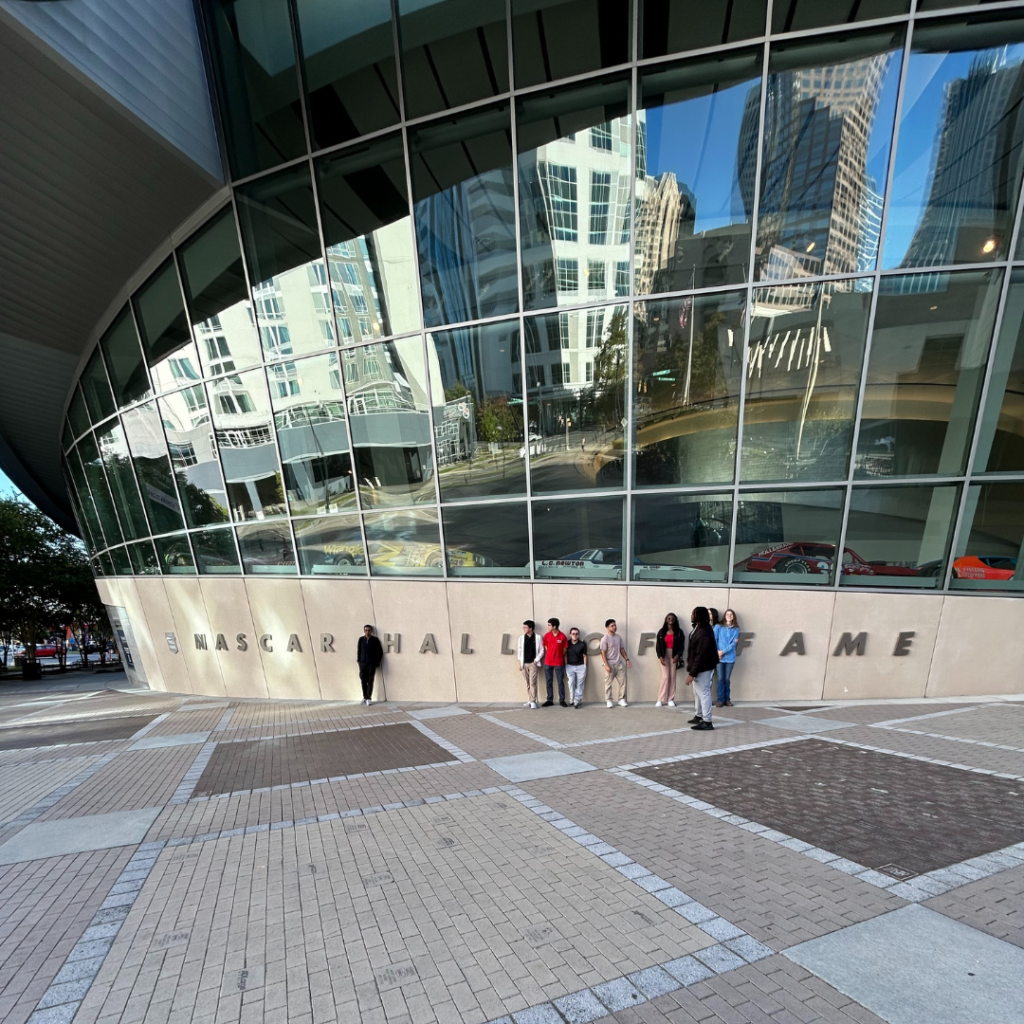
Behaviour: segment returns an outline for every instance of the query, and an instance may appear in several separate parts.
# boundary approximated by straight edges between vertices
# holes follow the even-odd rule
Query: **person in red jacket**
[[[547,698],[542,707],[549,707],[553,705],[553,675],[557,678],[560,706],[567,707],[565,696],[565,654],[568,643],[568,637],[560,631],[560,619],[553,617],[548,620],[549,630],[543,637]]]

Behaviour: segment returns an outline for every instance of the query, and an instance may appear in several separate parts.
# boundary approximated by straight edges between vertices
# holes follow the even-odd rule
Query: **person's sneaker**
[[[551,700],[547,700],[540,706],[543,707],[549,707],[553,706],[553,701]]]
[[[614,704],[611,700],[610,700],[606,702],[606,707],[609,708],[613,708]]]
[[[729,701],[725,701],[725,706],[731,707],[733,706],[733,702]]]
[[[655,707],[662,707],[664,703],[659,700],[655,702]]]
[[[523,707],[527,708],[535,706],[532,702],[528,701],[523,703]]]
[[[711,721],[702,721],[690,727],[691,729],[697,731],[709,731],[715,729]]]
[[[366,706],[372,706],[372,701],[369,699],[367,699],[366,702]]]
[[[530,709],[537,709],[538,705],[534,702],[532,702],[528,705]]]
[[[624,697],[618,701],[619,706],[624,707],[628,707],[627,702]]]
[[[560,706],[564,708],[568,706],[566,701],[564,700],[560,700],[559,702]]]
[[[716,702],[714,706],[720,708],[725,706],[724,702]]]
[[[677,703],[673,700],[671,700],[667,702],[667,706],[670,707],[675,707]]]
[[[688,724],[694,725],[699,724],[703,721],[703,717],[698,715],[688,720]]]
[[[576,709],[579,709],[581,705],[581,702],[577,701],[578,702],[574,702],[572,706]]]

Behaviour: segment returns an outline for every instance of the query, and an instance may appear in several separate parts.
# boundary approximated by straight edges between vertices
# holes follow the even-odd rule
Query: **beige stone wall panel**
[[[313,649],[313,643],[308,626],[300,581],[296,578],[259,578],[249,576],[244,579],[252,618],[256,650],[262,662],[268,692],[271,697],[297,699],[318,699],[322,697]],[[291,636],[296,638],[298,646],[288,651]],[[269,637],[262,643],[262,637]]]
[[[180,693],[220,693],[219,675],[216,684],[208,678],[208,672],[204,667],[194,682],[185,655],[186,645],[192,643],[192,634],[183,632],[175,618],[168,594],[177,590],[180,580],[174,580],[165,588],[164,579],[156,577],[137,577],[134,583],[139,606],[143,619],[139,629],[148,628],[157,668],[150,672],[150,665],[144,661],[151,688]],[[173,653],[167,643],[165,633],[174,633],[179,653]],[[126,606],[130,617],[133,609]]]
[[[302,578],[300,584],[306,619],[311,636],[313,655],[319,677],[321,693],[325,699],[360,700],[362,695],[355,655],[357,642],[365,623],[376,625],[369,581],[364,579],[319,579]],[[383,669],[378,671],[374,699],[385,699]],[[322,650],[321,634],[330,634],[333,640],[334,653]]]
[[[219,663],[227,697],[264,698],[275,695],[269,692],[257,644],[257,636],[250,609],[249,597],[245,581],[238,577],[201,577],[200,584],[209,619],[208,642],[211,656]],[[228,650],[216,650],[218,634],[222,635]],[[239,634],[244,634],[242,643],[238,641]]]

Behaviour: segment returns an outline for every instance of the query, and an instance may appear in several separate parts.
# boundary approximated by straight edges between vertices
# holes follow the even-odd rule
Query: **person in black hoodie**
[[[569,633],[569,642],[565,653],[566,671],[568,679],[570,701],[573,707],[577,709],[581,706],[587,668],[587,659],[588,649],[586,643],[580,637],[580,630],[574,626]]]
[[[656,654],[662,666],[662,680],[656,707],[664,706],[675,707],[676,681],[676,670],[681,666],[684,653],[685,638],[674,613],[668,612],[663,624],[656,637]]]
[[[384,655],[382,645],[379,639],[373,635],[373,627],[368,624],[363,626],[363,634],[357,642],[357,661],[364,702],[367,706],[371,705],[371,701],[377,668],[381,665]]]
[[[686,653],[687,685],[694,685],[696,713],[690,723],[695,730],[713,730],[712,712],[711,679],[719,660],[716,642],[707,607],[700,606],[693,609],[691,616],[692,630],[688,640]]]

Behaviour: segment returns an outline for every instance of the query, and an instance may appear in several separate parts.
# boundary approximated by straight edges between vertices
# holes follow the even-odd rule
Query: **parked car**
[[[736,563],[735,569],[748,572],[770,572],[792,574],[828,574],[832,572],[836,546],[830,544],[801,542],[772,545]],[[850,548],[845,548],[841,570],[844,575],[920,576],[919,567],[894,566],[882,561],[868,562]]]
[[[981,556],[967,555],[955,559],[953,565],[953,576],[960,579],[999,580],[1010,580],[1016,572],[1017,561],[1015,557],[1003,555],[993,556]]]
[[[536,568],[542,572],[545,568],[606,569],[605,575],[614,574],[614,578],[622,579],[622,550],[617,548],[581,549],[556,559],[541,560],[536,563]],[[699,574],[711,571],[711,566],[701,565],[694,566],[666,565],[645,562],[634,555],[632,563],[634,567],[671,572],[678,575],[680,579],[699,579],[704,578]]]

